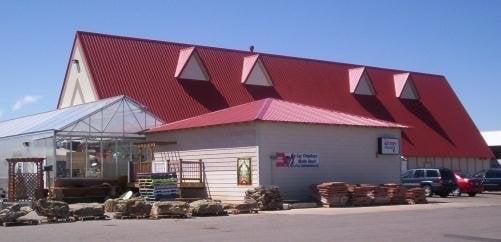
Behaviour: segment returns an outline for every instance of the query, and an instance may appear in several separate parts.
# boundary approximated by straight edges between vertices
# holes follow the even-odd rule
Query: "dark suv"
[[[484,187],[485,192],[486,191],[501,191],[501,168],[497,168],[493,169],[483,170],[474,175],[475,178],[481,179]]]
[[[456,188],[456,184],[454,179],[454,175],[452,171],[448,169],[444,168],[437,169],[433,168],[424,168],[420,169],[413,169],[409,170],[402,175],[401,180],[403,186],[410,187],[422,187],[425,191],[426,196],[432,196],[434,193],[442,197],[446,197]]]

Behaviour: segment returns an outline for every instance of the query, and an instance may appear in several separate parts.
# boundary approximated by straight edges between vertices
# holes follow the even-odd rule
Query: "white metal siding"
[[[452,170],[457,170],[471,175],[479,171],[484,169],[488,169],[490,166],[489,160],[485,159],[472,158],[438,157],[409,157],[408,160],[417,160],[417,162],[409,162],[409,169],[418,168],[442,168],[440,167],[448,168]]]
[[[180,158],[187,160],[195,160],[202,159],[205,166],[205,173],[207,193],[212,199],[216,199],[228,202],[235,202],[242,201],[245,195],[245,191],[259,184],[259,176],[258,169],[259,165],[258,148],[256,144],[255,127],[249,124],[247,125],[232,125],[200,129],[192,129],[181,131],[148,135],[147,139],[151,141],[176,141],[178,144],[163,146],[158,151],[177,151]],[[237,185],[237,158],[251,157],[252,171],[252,186],[241,186]],[[154,154],[158,160],[162,158],[160,152]]]
[[[309,185],[326,181],[344,181],[354,183],[367,183],[400,182],[400,155],[377,155],[377,137],[391,137],[400,138],[400,129],[384,129],[357,127],[316,125],[310,125],[275,123],[259,123],[258,128],[258,141],[260,145],[260,184],[274,184],[279,186],[286,199],[307,199],[310,193]],[[319,154],[320,168],[294,168],[276,167],[271,158],[276,152],[310,152]]]

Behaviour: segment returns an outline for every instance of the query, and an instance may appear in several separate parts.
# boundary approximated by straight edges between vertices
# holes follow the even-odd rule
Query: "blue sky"
[[[0,120],[55,109],[75,31],[81,30],[150,38],[240,49],[247,49],[249,45],[255,45],[258,51],[425,72],[445,75],[480,130],[501,129],[501,6],[501,1],[286,1],[184,1],[33,1],[27,4],[16,1],[3,1],[0,6]]]

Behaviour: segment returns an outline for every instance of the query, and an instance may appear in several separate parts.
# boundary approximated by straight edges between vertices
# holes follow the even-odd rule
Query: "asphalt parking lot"
[[[254,215],[243,215],[181,219],[145,220],[120,220],[94,221],[19,227],[0,227],[0,241],[77,241],[246,241],[489,241],[501,241],[501,231],[499,227],[501,220],[501,193],[485,193],[473,198],[468,197],[430,198],[429,204],[371,207],[343,208],[319,208],[264,212]]]

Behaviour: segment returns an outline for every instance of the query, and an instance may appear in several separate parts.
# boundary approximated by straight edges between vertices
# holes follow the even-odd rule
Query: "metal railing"
[[[176,172],[179,184],[188,183],[204,183],[204,166],[202,160],[193,161],[183,160],[181,159],[177,161],[167,161],[167,172]],[[130,169],[130,181],[133,182],[137,181],[137,173],[150,173],[152,170],[152,162],[131,162]]]

